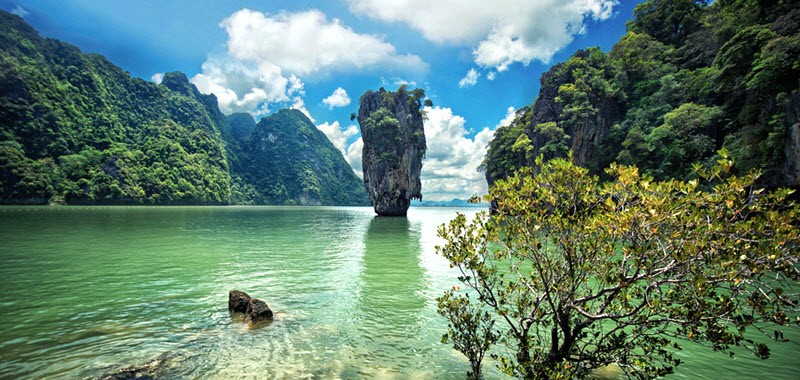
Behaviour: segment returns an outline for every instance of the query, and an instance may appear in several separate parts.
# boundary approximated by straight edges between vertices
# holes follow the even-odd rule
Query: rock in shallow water
[[[236,290],[231,290],[229,293],[229,302],[228,309],[232,312],[245,313],[244,321],[247,323],[252,324],[264,321],[271,320],[273,317],[273,312],[264,301],[255,298],[251,298],[247,293]]]
[[[250,302],[251,298],[247,293],[241,291],[235,290],[231,290],[229,293],[229,303],[228,307],[229,311],[244,313],[246,313]]]
[[[184,353],[178,353],[171,351],[162,354],[156,358],[144,364],[137,364],[117,369],[98,378],[101,380],[148,380],[163,379],[182,378],[186,377],[186,368],[193,368],[196,363],[192,363],[191,360],[197,360],[197,355],[189,356]]]
[[[270,320],[273,318],[273,313],[266,303],[264,301],[257,299],[250,299],[249,307],[246,313],[244,321],[247,323],[255,323],[263,321]]]
[[[362,164],[365,186],[377,214],[384,216],[406,216],[412,198],[422,200],[420,174],[426,147],[423,123],[423,116],[420,110],[424,91],[417,89],[409,92],[402,87],[395,92],[390,92],[381,87],[377,92],[367,91],[360,97],[359,104],[358,120],[364,145],[362,153]]]

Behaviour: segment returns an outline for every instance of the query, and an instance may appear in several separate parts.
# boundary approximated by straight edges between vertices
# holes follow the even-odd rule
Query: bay
[[[152,364],[168,378],[337,378],[460,379],[468,369],[467,360],[439,341],[447,326],[436,313],[436,296],[457,283],[455,271],[435,252],[437,227],[461,212],[471,216],[477,209],[411,208],[408,218],[379,218],[368,208],[303,207],[6,207],[0,208],[0,378],[18,379],[98,377],[132,365]],[[773,358],[763,362],[743,352],[734,359],[687,343],[681,355],[685,363],[672,378],[754,378],[794,379],[800,373],[798,331],[789,330],[790,343],[773,346]],[[251,330],[227,312],[227,291],[240,289],[266,301],[276,313],[273,323]],[[502,377],[486,363],[487,378]]]

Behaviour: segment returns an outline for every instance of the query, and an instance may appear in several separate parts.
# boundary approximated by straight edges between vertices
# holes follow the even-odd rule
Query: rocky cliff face
[[[784,150],[785,161],[781,171],[782,176],[780,185],[796,187],[800,186],[800,89],[792,97],[785,114],[787,123],[790,125]]]
[[[542,75],[540,92],[531,109],[530,123],[523,126],[524,132],[531,140],[534,151],[528,156],[535,157],[542,153],[541,149],[551,138],[536,130],[537,125],[554,121],[567,135],[566,145],[573,156],[574,163],[580,166],[590,166],[597,161],[599,146],[613,124],[625,117],[625,105],[618,93],[612,93],[587,86],[583,93],[586,100],[582,100],[580,117],[569,117],[564,108],[565,94],[560,94],[564,85],[570,86],[583,79],[575,72],[576,68],[566,64],[557,64]],[[591,52],[579,49],[573,56],[577,59],[589,59]],[[575,96],[575,100],[571,99],[569,106],[573,107],[582,97]],[[613,74],[605,73],[606,79]]]
[[[800,44],[800,13],[792,2],[751,2],[744,6],[739,2],[683,2],[688,8],[679,24],[685,26],[676,29],[671,8],[660,6],[668,2],[651,0],[643,3],[627,25],[628,31],[607,53],[595,48],[580,50],[542,75],[539,96],[532,105],[519,110],[513,124],[496,131],[483,164],[489,184],[531,164],[539,154],[545,160],[570,156],[575,163],[599,175],[611,164],[636,165],[640,172],[657,180],[678,179],[688,180],[694,176],[693,164],[714,164],[717,150],[725,147],[735,163],[734,174],[742,175],[754,170],[761,171],[757,186],[800,186],[800,69],[796,63]],[[731,28],[729,14],[757,14]]]
[[[540,77],[540,92],[534,103],[519,110],[511,126],[499,130],[490,146],[485,163],[486,179],[490,188],[496,180],[502,179],[520,167],[533,165],[535,157],[542,155],[546,160],[571,154],[575,164],[595,170],[602,169],[604,163],[600,156],[603,143],[613,125],[624,118],[626,110],[623,93],[609,84],[617,74],[605,54],[596,49],[578,50],[569,61],[555,65]]]
[[[360,97],[358,119],[364,144],[362,155],[362,163],[365,187],[377,214],[388,216],[405,216],[412,199],[422,199],[420,174],[426,147],[420,101],[424,95],[423,90],[415,90],[410,93],[402,87],[395,92],[389,92],[382,88],[376,92],[367,91]]]

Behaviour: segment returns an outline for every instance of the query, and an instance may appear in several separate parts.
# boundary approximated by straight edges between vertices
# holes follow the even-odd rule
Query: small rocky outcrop
[[[243,320],[247,323],[255,323],[263,321],[270,320],[273,318],[273,312],[264,301],[257,299],[251,299],[249,303],[249,307],[245,314],[245,319]]]
[[[246,293],[241,291],[235,290],[231,290],[229,293],[229,302],[228,307],[229,311],[242,313],[246,313],[250,303],[251,297]]]
[[[377,92],[367,91],[360,97],[357,117],[364,145],[362,153],[362,164],[365,187],[377,214],[383,216],[405,216],[412,199],[422,200],[420,174],[426,146],[421,108],[424,91],[418,88],[410,92],[402,86],[394,93],[381,88]]]
[[[244,319],[245,323],[256,323],[273,319],[273,312],[264,301],[255,298],[251,298],[247,293],[236,290],[231,290],[229,293],[229,299],[228,308],[230,312],[242,313],[245,314]]]

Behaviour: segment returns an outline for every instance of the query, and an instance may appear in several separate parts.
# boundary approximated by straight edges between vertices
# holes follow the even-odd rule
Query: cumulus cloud
[[[328,20],[325,14],[318,10],[311,10],[293,13],[283,12],[276,14],[267,14],[242,8],[221,23],[228,35],[227,47],[229,54],[237,59],[272,63],[291,73],[303,75],[331,69],[367,68],[377,65],[386,65],[409,69],[425,68],[425,64],[418,56],[408,54],[404,55],[398,54],[394,46],[375,36],[357,33],[337,19]]]
[[[202,71],[191,79],[202,93],[214,93],[217,97],[222,111],[226,113],[247,111],[257,116],[270,112],[270,107],[274,106],[298,108],[308,114],[303,101],[303,77],[336,71],[361,70],[373,67],[392,68],[403,70],[424,70],[427,66],[417,55],[399,54],[393,45],[376,36],[357,33],[337,19],[329,19],[319,10],[270,14],[242,9],[223,20],[220,25],[228,35],[226,54],[209,57],[202,66]]]
[[[331,109],[338,107],[342,107],[346,106],[350,104],[351,100],[346,91],[342,87],[338,87],[331,95],[325,98],[322,102],[327,105]]]
[[[482,195],[488,192],[487,185],[483,173],[477,171],[485,155],[487,145],[491,140],[496,128],[508,122],[509,118],[513,121],[514,107],[509,107],[506,117],[495,128],[484,128],[473,137],[469,137],[465,119],[461,116],[453,114],[451,108],[438,107],[425,107],[427,118],[425,125],[426,140],[428,148],[423,166],[421,178],[426,199],[437,200],[449,200],[453,198],[466,198],[472,195]]]
[[[488,2],[481,0],[447,0],[432,2],[425,0],[413,0],[390,2],[382,0],[348,0],[350,7],[354,12],[385,21],[402,22],[421,32],[426,39],[435,42],[474,46],[473,55],[474,61],[482,67],[500,72],[504,71],[513,63],[529,64],[533,59],[547,63],[557,51],[569,44],[576,35],[584,32],[586,19],[605,20],[611,16],[619,0],[499,0]]]
[[[316,126],[319,130],[323,132],[334,145],[338,149],[346,156],[348,151],[346,143],[351,137],[356,136],[359,132],[358,128],[354,125],[350,125],[345,128],[343,128],[337,120],[332,123],[326,122]]]
[[[209,58],[202,66],[202,72],[194,76],[191,81],[195,84],[200,92],[215,94],[222,112],[228,114],[235,112],[250,112],[256,116],[270,112],[269,105],[273,103],[282,103],[291,102],[293,97],[299,97],[303,95],[303,85],[301,80],[293,75],[286,76],[280,67],[268,62],[256,64],[221,58]]]
[[[496,129],[502,126],[507,126],[511,124],[514,120],[516,116],[516,112],[515,108],[511,106],[507,108],[507,113],[505,117],[499,122],[495,128]]]
[[[467,73],[464,78],[462,78],[459,82],[459,87],[462,88],[472,86],[476,84],[477,80],[480,75],[474,68],[471,68]]]
[[[417,81],[410,81],[402,78],[396,77],[389,78],[381,77],[381,86],[388,88],[392,87],[393,88],[397,88],[404,85],[408,87],[413,87],[411,88],[417,87]]]
[[[153,83],[159,84],[162,82],[164,75],[164,73],[155,73],[150,78]]]
[[[363,140],[360,136],[357,140],[348,147],[345,153],[345,159],[350,165],[354,171],[359,177],[363,178],[362,159],[363,144]]]
[[[408,81],[404,79],[397,79],[393,81],[393,84],[399,87],[399,86],[406,85],[404,86],[416,87],[417,85],[418,84],[414,81]]]

